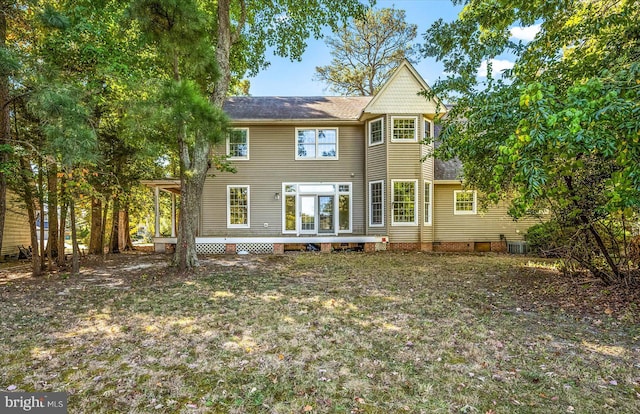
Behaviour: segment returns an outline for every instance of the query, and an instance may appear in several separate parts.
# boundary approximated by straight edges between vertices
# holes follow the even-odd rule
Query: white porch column
[[[171,237],[176,237],[176,195],[173,193],[171,193]]]
[[[158,186],[154,186],[155,215],[155,237],[160,237],[160,209],[159,202],[160,190]]]

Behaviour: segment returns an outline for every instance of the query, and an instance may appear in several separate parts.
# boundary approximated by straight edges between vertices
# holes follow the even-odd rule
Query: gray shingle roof
[[[230,97],[225,102],[223,108],[232,120],[288,120],[313,119],[357,120],[372,97],[246,97]]]
[[[462,176],[463,171],[461,162],[457,157],[450,160],[443,160],[436,158],[434,160],[434,180],[459,180]],[[434,127],[434,134],[436,138],[433,145],[437,148],[440,144],[440,142],[437,138],[440,134],[441,128],[440,124]]]

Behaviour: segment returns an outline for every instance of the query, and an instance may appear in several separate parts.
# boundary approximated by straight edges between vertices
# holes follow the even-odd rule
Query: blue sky
[[[328,47],[325,44],[323,39],[317,40],[309,39],[308,46],[300,62],[294,62],[268,54],[267,58],[272,64],[251,80],[250,94],[254,96],[315,96],[330,95],[331,93],[323,82],[314,81],[315,67],[329,64],[331,59]],[[378,0],[375,8],[389,8],[393,6],[397,9],[402,9],[406,11],[406,22],[418,25],[418,36],[415,41],[419,43],[422,42],[422,35],[435,20],[442,18],[446,21],[454,21],[462,6],[453,6],[450,0]],[[415,67],[429,85],[442,75],[443,67],[434,60],[422,58]]]

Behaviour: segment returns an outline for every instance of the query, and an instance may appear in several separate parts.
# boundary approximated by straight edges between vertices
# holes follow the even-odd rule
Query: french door
[[[335,195],[300,195],[300,234],[335,233]]]

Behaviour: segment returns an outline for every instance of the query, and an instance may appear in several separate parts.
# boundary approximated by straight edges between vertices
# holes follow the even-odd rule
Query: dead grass
[[[200,269],[187,276],[176,275],[167,265],[168,257],[155,255],[123,255],[104,262],[85,263],[86,269],[79,278],[61,274],[35,280],[18,273],[0,273],[0,391],[14,385],[22,391],[67,391],[72,413],[123,412],[191,413],[300,412],[370,413],[419,412],[542,413],[640,412],[640,334],[637,301],[621,302],[619,292],[607,292],[594,281],[564,280],[548,263],[506,256],[443,255],[415,253],[345,254],[296,254],[281,256],[222,256],[208,258]]]

